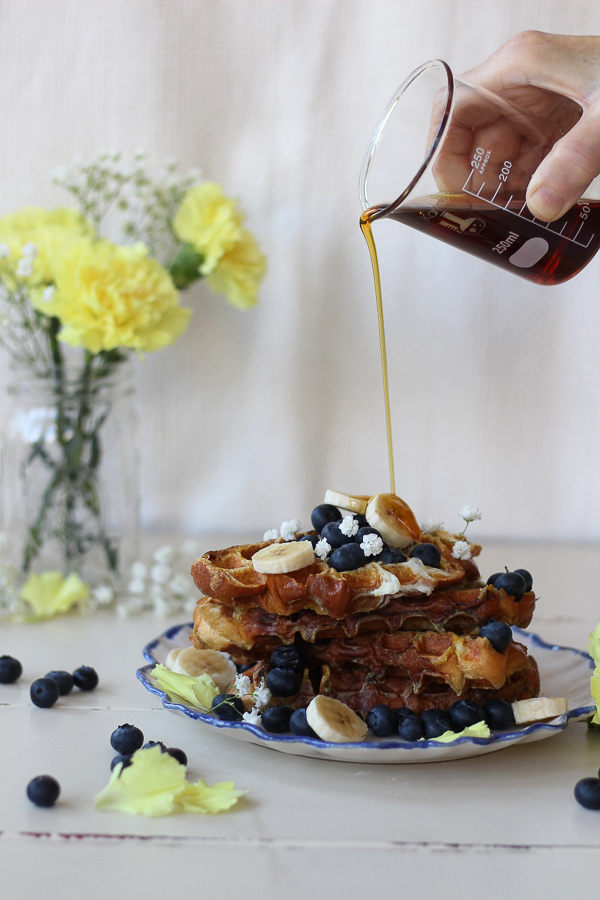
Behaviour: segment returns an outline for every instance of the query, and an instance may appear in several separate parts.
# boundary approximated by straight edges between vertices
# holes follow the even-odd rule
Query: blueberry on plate
[[[63,696],[68,694],[73,690],[74,682],[72,674],[63,670],[54,670],[45,674],[45,677],[54,680],[58,686],[60,695]]]
[[[397,719],[398,725],[402,719],[408,716],[415,715],[411,709],[407,707],[400,707],[395,710]]]
[[[404,740],[408,742],[416,742],[425,736],[421,717],[412,713],[403,717],[399,722],[397,728],[398,735]]]
[[[519,568],[519,569],[514,570],[515,573],[521,575],[525,582],[525,591],[530,592],[533,587],[533,578],[529,571],[524,569]]]
[[[460,700],[451,705],[448,711],[448,716],[454,731],[459,732],[468,727],[474,725],[479,722],[485,721],[485,715],[482,706],[473,702],[464,700]]]
[[[391,735],[396,729],[397,725],[397,718],[396,711],[383,703],[372,708],[367,716],[366,722],[368,727],[372,733],[379,737],[383,737]]]
[[[16,682],[22,673],[22,666],[19,660],[9,655],[0,656],[0,684],[10,684]]]
[[[297,673],[302,673],[307,657],[305,651],[297,644],[281,645],[275,649],[271,655],[270,663],[273,668],[289,669]]]
[[[505,730],[509,729],[515,725],[515,721],[512,706],[508,701],[498,698],[492,698],[484,703],[483,706],[486,720],[489,727],[494,730]]]
[[[298,709],[293,712],[289,720],[289,727],[293,735],[317,738],[317,735],[308,723],[305,709]]]
[[[587,777],[577,782],[574,790],[575,800],[586,809],[595,810],[600,810],[600,778]]]
[[[359,545],[355,543],[347,543],[332,551],[328,560],[330,566],[339,572],[353,570],[365,565],[368,561]]]
[[[83,691],[92,691],[97,687],[99,680],[97,673],[92,667],[86,666],[82,666],[73,671],[73,677],[74,685],[79,689]]]
[[[500,574],[494,583],[495,590],[504,590],[507,595],[514,597],[516,601],[520,600],[526,589],[526,582],[522,575],[515,572],[505,572]]]
[[[314,534],[304,534],[296,540],[301,541],[306,541],[310,542],[313,548],[314,549],[319,540],[318,536]]]
[[[245,711],[242,700],[237,695],[221,693],[215,696],[211,703],[211,711],[219,718],[225,721],[240,721]]]
[[[440,567],[441,557],[441,553],[439,549],[436,545],[428,543],[424,543],[416,546],[410,551],[410,557],[419,559],[425,565],[431,567]]]
[[[354,536],[344,534],[341,530],[338,522],[331,522],[325,525],[321,533],[321,537],[326,539],[332,548],[335,549],[350,543],[355,544]]]
[[[188,762],[188,758],[184,751],[178,748],[167,748],[166,753],[171,756],[184,766],[187,766]]]
[[[424,734],[427,739],[438,737],[448,731],[454,731],[451,721],[447,712],[437,709],[425,710],[421,715],[423,726]]]
[[[267,708],[262,715],[262,727],[267,731],[273,733],[284,733],[290,730],[290,719],[294,711],[290,708],[282,705],[278,705]]]
[[[299,692],[301,681],[300,675],[290,669],[275,667],[268,672],[265,681],[268,688],[275,697],[291,697]]]
[[[57,684],[53,679],[47,678],[41,678],[36,680],[31,684],[30,691],[30,697],[33,704],[40,708],[49,708],[55,704],[59,697],[59,688]]]
[[[52,807],[60,795],[60,786],[57,780],[51,776],[47,775],[41,775],[32,779],[27,786],[26,791],[28,799],[37,806],[44,807]]]
[[[311,520],[313,527],[319,535],[325,526],[329,523],[342,521],[342,515],[339,509],[331,504],[322,504],[314,508],[311,514]]]
[[[487,638],[494,649],[499,653],[505,650],[511,642],[512,638],[512,629],[508,624],[495,620],[490,620],[482,626],[479,632],[479,636]]]
[[[395,548],[385,547],[378,556],[374,557],[374,561],[384,565],[397,564],[406,562],[407,558],[401,550]]]
[[[111,760],[111,771],[115,768],[117,764],[122,763],[122,770],[126,768],[131,764],[132,760],[131,755],[118,754]]]
[[[141,748],[144,743],[144,735],[140,729],[128,723],[126,723],[117,727],[112,733],[110,737],[110,744],[117,753],[123,755],[129,755]]]

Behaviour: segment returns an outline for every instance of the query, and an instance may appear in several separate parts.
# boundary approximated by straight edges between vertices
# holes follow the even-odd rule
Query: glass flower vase
[[[128,362],[98,365],[88,359],[79,366],[71,364],[42,375],[18,369],[9,390],[13,402],[4,427],[2,446],[2,527],[7,543],[6,557],[21,575],[59,569],[65,574],[75,572],[91,584],[111,581],[116,587],[137,555],[139,536],[139,473],[138,422],[133,400],[133,379]]]

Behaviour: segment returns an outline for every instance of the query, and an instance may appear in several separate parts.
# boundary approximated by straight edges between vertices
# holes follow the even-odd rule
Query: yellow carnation
[[[235,201],[225,196],[221,187],[215,183],[205,182],[190,189],[185,196],[173,221],[173,230],[179,239],[192,245],[198,254],[203,256],[199,271],[202,276],[211,273],[226,251],[239,241],[242,231],[243,218],[236,206]]]
[[[256,304],[259,286],[266,270],[266,259],[253,235],[246,229],[242,229],[240,240],[228,251],[222,256],[213,272],[208,277],[208,283],[212,290],[225,295],[231,304],[241,309],[247,309]]]
[[[60,339],[73,347],[81,346],[93,353],[120,347],[150,352],[171,344],[187,327],[190,311],[179,306],[179,296],[167,272],[162,265],[148,255],[145,246],[123,247],[105,241],[82,240],[70,242],[58,257],[54,265],[56,290],[50,299],[40,291],[32,297],[34,306],[46,315],[57,316],[61,322]]]
[[[32,607],[37,618],[48,618],[58,614],[68,612],[74,605],[88,597],[89,593],[89,587],[76,573],[71,573],[65,578],[60,571],[48,571],[40,575],[31,575],[23,586],[21,592],[21,597]]]
[[[58,208],[49,210],[33,207],[28,207],[0,218],[0,243],[7,245],[12,255],[6,259],[4,268],[9,265],[14,277],[14,271],[25,245],[31,244],[35,246],[37,254],[33,259],[33,274],[26,280],[32,285],[54,281],[54,261],[66,243],[81,236],[93,236],[94,230],[90,222],[76,210],[68,208]],[[10,277],[9,273],[3,271],[4,275]]]

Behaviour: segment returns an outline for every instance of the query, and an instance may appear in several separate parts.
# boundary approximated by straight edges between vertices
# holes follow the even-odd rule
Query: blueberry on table
[[[304,736],[316,738],[318,737],[314,731],[308,723],[305,709],[298,709],[293,712],[289,720],[289,727],[292,733],[297,736]]]
[[[372,708],[367,716],[366,722],[368,727],[373,734],[379,737],[383,737],[391,735],[396,729],[397,725],[397,716],[396,711],[383,703]]]
[[[299,692],[301,680],[298,674],[290,669],[275,667],[268,672],[265,680],[267,688],[271,691],[272,695],[279,697],[291,697]]]
[[[44,807],[52,807],[60,795],[60,786],[57,780],[48,775],[41,775],[32,779],[27,786],[26,792],[29,800],[37,806]]]
[[[495,590],[504,590],[507,595],[515,597],[515,600],[519,600],[526,591],[526,583],[524,578],[519,574],[515,572],[505,572],[500,574],[494,583]]]
[[[131,755],[118,754],[112,759],[110,769],[113,770],[117,764],[122,763],[123,767],[121,771],[131,765]]]
[[[19,660],[9,655],[0,656],[0,684],[10,684],[16,682],[22,673],[22,666]]]
[[[494,649],[499,653],[506,649],[511,642],[512,638],[512,629],[508,624],[495,620],[490,620],[482,626],[479,632],[479,636],[487,638]]]
[[[167,748],[166,753],[171,756],[184,766],[187,766],[188,762],[188,758],[184,751],[178,748]]]
[[[59,690],[61,696],[69,694],[72,690],[74,685],[74,682],[72,674],[63,670],[53,670],[44,676],[53,680],[57,683]]]
[[[318,535],[310,534],[304,534],[296,540],[301,541],[306,541],[310,542],[313,548],[314,549],[319,539]]]
[[[126,723],[117,727],[112,733],[110,737],[110,743],[114,750],[119,754],[128,755],[141,748],[144,743],[144,736],[141,730],[135,726]]]
[[[290,708],[282,705],[277,705],[266,709],[262,715],[262,725],[265,730],[272,733],[284,733],[290,730],[290,719],[294,711]]]
[[[484,703],[483,707],[487,724],[492,730],[507,730],[515,725],[514,715],[511,704],[505,700],[498,698],[492,698]]]
[[[311,514],[311,522],[316,532],[320,534],[322,530],[328,523],[341,521],[342,515],[339,509],[331,504],[322,504],[314,508]]]
[[[438,547],[433,544],[426,543],[415,546],[410,552],[410,557],[419,559],[426,566],[439,568],[441,560],[441,553]]]
[[[423,725],[421,718],[413,713],[403,717],[399,721],[397,727],[398,734],[404,741],[411,742],[416,742],[425,736]]]
[[[587,809],[594,810],[600,810],[600,778],[587,777],[577,782],[574,791],[575,798],[579,804]]]
[[[328,560],[329,566],[339,572],[353,570],[365,565],[370,561],[364,554],[359,545],[355,543],[348,543],[333,550]]]
[[[448,711],[448,716],[454,731],[459,732],[468,727],[474,725],[479,722],[485,721],[485,715],[482,706],[473,702],[464,700],[459,700],[452,705]]]
[[[330,546],[334,549],[338,548],[346,544],[352,544],[356,546],[354,536],[344,534],[339,527],[338,522],[330,522],[324,526],[321,533],[321,537],[326,539]]]
[[[76,687],[83,691],[92,691],[97,687],[99,680],[97,673],[92,667],[86,666],[82,666],[73,671],[73,680]]]
[[[292,644],[290,645],[282,645],[276,648],[273,652],[270,659],[271,667],[276,668],[289,669],[298,673],[302,673],[307,657],[307,653],[298,645]]]
[[[167,749],[166,745],[161,741],[148,741],[142,745],[142,749],[149,749],[156,746],[160,747],[162,753],[166,753]],[[223,696],[225,695],[220,695]]]
[[[424,711],[421,715],[421,719],[423,724],[424,735],[428,740],[440,736],[446,732],[455,730],[452,725],[448,713],[442,710],[433,709]]]
[[[245,709],[242,701],[237,695],[221,693],[215,696],[211,703],[211,711],[219,718],[225,721],[241,721]]]
[[[30,691],[30,697],[33,704],[40,708],[49,708],[55,704],[59,697],[59,688],[57,684],[53,679],[47,678],[41,678],[36,680],[31,684]]]
[[[521,575],[525,582],[525,591],[530,592],[533,587],[533,578],[529,571],[524,569],[519,568],[519,569],[514,570],[515,573]]]

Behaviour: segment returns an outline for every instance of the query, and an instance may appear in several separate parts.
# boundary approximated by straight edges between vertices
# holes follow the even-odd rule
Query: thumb
[[[585,112],[577,124],[563,137],[554,146],[534,173],[528,186],[526,197],[528,207],[533,215],[540,220],[549,222],[555,220],[568,211],[583,194],[593,180],[600,172],[600,117],[597,110]]]

